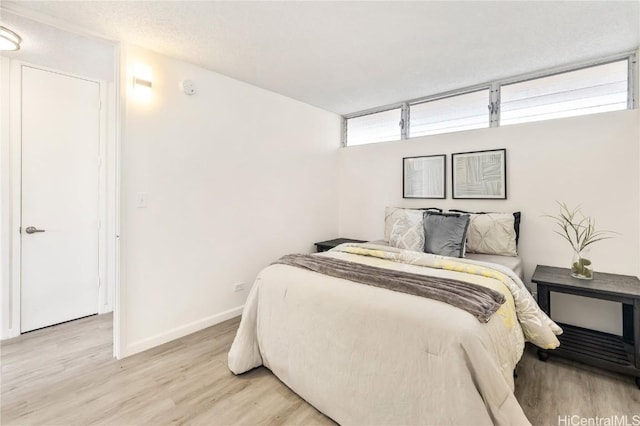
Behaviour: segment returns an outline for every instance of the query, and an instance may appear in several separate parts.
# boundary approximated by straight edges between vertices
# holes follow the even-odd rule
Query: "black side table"
[[[554,350],[538,350],[538,357],[545,362],[550,355],[561,356],[601,368],[635,377],[636,384],[640,389],[640,281],[637,277],[596,272],[592,281],[572,278],[568,269],[538,265],[532,278],[538,288],[538,304],[549,316],[551,311],[550,291],[623,303],[623,335],[619,336],[566,324],[559,324],[563,329],[563,334],[558,336],[561,346]]]
[[[367,242],[363,240],[359,240],[344,238],[338,238],[336,239],[314,243],[318,252],[322,252],[327,251],[341,244],[346,243],[362,243]]]

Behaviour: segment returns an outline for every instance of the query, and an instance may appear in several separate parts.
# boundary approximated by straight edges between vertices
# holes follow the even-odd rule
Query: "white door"
[[[97,313],[98,309],[98,221],[100,113],[99,83],[27,66],[22,66],[22,197],[21,239],[22,243],[21,286],[21,332],[28,331]]]

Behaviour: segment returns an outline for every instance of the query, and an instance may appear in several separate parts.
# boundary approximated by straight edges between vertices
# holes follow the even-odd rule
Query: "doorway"
[[[14,59],[7,61],[3,60],[10,70],[10,161],[8,179],[10,196],[3,212],[9,212],[10,281],[3,305],[7,313],[3,328],[3,339],[16,337],[25,332],[90,315],[114,311],[118,264],[117,222],[118,218],[117,119],[118,81],[108,82]]]
[[[21,111],[22,158],[21,171],[21,329],[22,333],[98,313],[99,297],[99,222],[100,117],[101,102],[99,82],[31,66],[23,65],[21,69],[22,94]]]

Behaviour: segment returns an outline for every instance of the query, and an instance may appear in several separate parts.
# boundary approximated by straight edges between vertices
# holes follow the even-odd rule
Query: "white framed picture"
[[[446,155],[430,155],[432,156],[408,157],[403,158],[403,198],[442,199],[446,198]]]
[[[506,164],[506,149],[495,149],[497,150],[478,151],[452,154],[452,182],[453,184],[452,199],[507,199]]]

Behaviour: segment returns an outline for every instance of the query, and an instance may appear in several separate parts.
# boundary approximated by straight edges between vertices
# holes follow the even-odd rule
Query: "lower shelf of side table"
[[[549,355],[560,356],[625,374],[640,377],[640,369],[636,368],[634,362],[633,345],[624,341],[622,337],[615,335],[566,324],[559,324],[563,330],[563,334],[558,337],[561,344],[556,350],[539,350],[538,354],[541,360],[546,360]]]

